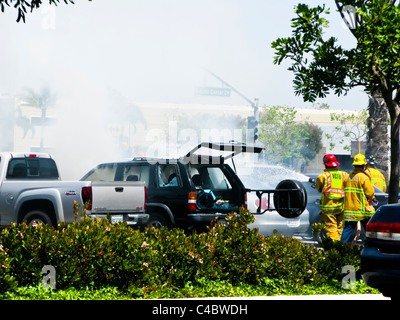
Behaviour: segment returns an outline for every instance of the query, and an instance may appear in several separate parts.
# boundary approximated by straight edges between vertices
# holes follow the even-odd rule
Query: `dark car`
[[[366,238],[364,243],[364,247],[361,253],[361,267],[362,277],[367,285],[376,288],[386,296],[398,299],[400,298],[400,204],[382,205],[369,221],[366,228]]]
[[[210,143],[204,142],[197,146],[184,156],[178,159],[135,158],[130,161],[106,163],[99,165],[87,173],[81,180],[96,181],[123,181],[127,180],[144,182],[147,188],[147,207],[146,211],[150,216],[148,224],[155,227],[176,227],[202,229],[217,217],[223,218],[232,211],[238,212],[240,208],[247,206],[247,194],[250,190],[246,189],[236,173],[226,162],[236,155],[243,152],[260,153],[263,148],[247,146],[239,143]],[[270,193],[274,195],[275,206],[283,216],[297,217],[304,211],[306,203],[306,194],[302,187],[294,181],[286,180],[278,186],[280,190],[260,190],[259,195]],[[197,154],[200,148],[211,150],[211,154]],[[290,202],[286,201],[290,197]]]

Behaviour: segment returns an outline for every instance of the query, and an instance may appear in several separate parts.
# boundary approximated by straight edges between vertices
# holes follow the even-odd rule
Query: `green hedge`
[[[161,286],[183,287],[189,282],[196,283],[205,279],[213,281],[228,281],[233,284],[267,285],[270,279],[280,279],[293,288],[299,288],[306,284],[322,285],[327,281],[342,278],[341,270],[344,265],[353,265],[358,271],[360,263],[360,248],[336,242],[328,242],[325,251],[310,247],[291,237],[277,236],[263,237],[255,230],[249,229],[247,225],[254,221],[254,215],[243,209],[238,217],[234,212],[227,217],[227,225],[216,224],[206,233],[186,235],[181,229],[147,229],[143,231],[135,230],[123,224],[111,224],[105,219],[94,220],[84,217],[78,222],[56,228],[52,228],[46,225],[29,226],[22,224],[4,229],[0,234],[0,292],[12,291],[19,287],[39,284],[44,276],[41,271],[44,265],[52,265],[56,271],[56,287],[60,289],[110,286],[122,289],[143,288],[150,291]]]

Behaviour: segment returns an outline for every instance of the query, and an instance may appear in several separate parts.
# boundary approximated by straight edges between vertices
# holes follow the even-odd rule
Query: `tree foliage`
[[[340,113],[331,113],[330,115],[331,121],[340,122],[340,125],[334,127],[333,133],[326,133],[325,135],[329,141],[330,145],[330,150],[334,148],[337,142],[344,144],[346,139],[350,139],[352,141],[358,141],[358,152],[356,153],[361,153],[360,145],[361,143],[361,139],[365,137],[367,133],[367,128],[366,124],[368,115],[366,111],[362,111],[350,114]],[[345,150],[351,151],[351,144],[345,144],[344,147]]]
[[[42,4],[42,0],[29,0],[31,1],[23,0],[0,0],[0,7],[2,12],[6,11],[5,10],[5,6],[9,6],[7,7],[13,6],[18,12],[17,22],[21,21],[25,22],[25,16],[28,11],[29,8],[31,13],[32,12],[36,9],[38,9]],[[53,5],[57,6],[61,1],[59,0],[49,0],[49,5]],[[64,4],[70,4],[68,3],[74,4],[74,0],[63,0]]]
[[[46,114],[46,110],[50,107],[54,106],[55,103],[57,99],[57,95],[51,92],[51,88],[48,86],[44,86],[38,91],[36,91],[31,88],[25,88],[25,90],[26,94],[22,95],[22,99],[34,107],[39,108],[44,114],[44,118]]]
[[[296,161],[303,163],[313,159],[322,147],[321,136],[322,138],[322,130],[318,127],[310,123],[299,123],[295,122],[295,117],[297,112],[293,107],[274,106],[265,108],[260,116],[260,131],[259,138],[265,147],[265,154],[268,160],[272,162],[288,165],[292,168]]]
[[[318,98],[322,98],[332,91],[338,96],[346,93],[356,86],[363,86],[367,93],[373,94],[377,92],[381,93],[390,114],[391,126],[391,172],[389,188],[389,202],[395,204],[398,200],[399,178],[399,140],[400,110],[399,106],[400,98],[400,34],[397,29],[400,24],[400,4],[392,0],[336,0],[336,5],[357,41],[356,48],[346,49],[339,45],[336,37],[324,38],[324,31],[329,25],[326,17],[330,13],[323,5],[312,8],[305,4],[299,4],[295,10],[296,16],[292,21],[292,36],[275,40],[271,45],[275,50],[274,63],[281,64],[284,59],[290,59],[292,63],[288,69],[294,73],[294,90],[297,95],[301,95],[305,101],[314,101]],[[353,16],[353,23],[349,23],[351,19],[345,17],[345,11]]]
[[[30,88],[25,88],[26,93],[22,97],[23,100],[32,106],[41,110],[41,136],[40,145],[41,151],[44,147],[44,129],[46,118],[47,109],[50,107],[54,107],[56,102],[57,98],[56,94],[54,94],[49,86],[44,86],[37,92]],[[25,135],[28,129],[29,128],[24,127]],[[32,124],[29,125],[30,129],[32,129]]]

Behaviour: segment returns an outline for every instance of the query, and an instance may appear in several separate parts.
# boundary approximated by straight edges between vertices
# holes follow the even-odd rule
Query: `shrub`
[[[256,230],[248,228],[248,224],[254,221],[253,214],[243,209],[239,214],[233,213],[226,218],[226,224],[213,224],[208,232],[199,234],[193,233],[188,235],[179,229],[146,229],[142,232],[134,230],[123,223],[113,224],[106,220],[92,219],[84,216],[81,221],[52,228],[46,225],[27,226],[26,224],[14,225],[1,231],[0,236],[0,291],[13,291],[18,286],[38,285],[44,276],[41,271],[44,265],[53,265],[56,271],[56,288],[114,287],[135,292],[139,287],[149,293],[161,287],[174,287],[183,288],[189,283],[204,283],[204,280],[228,282],[234,285],[241,284],[269,286],[271,282],[277,280],[293,288],[299,288],[307,284],[321,284],[330,279],[337,279],[341,274],[342,267],[348,263],[359,268],[359,249],[338,243],[326,242],[324,251],[304,245],[294,238],[276,235],[268,237],[261,236]]]
[[[11,291],[15,290],[18,284],[18,283],[15,279],[15,278],[12,274],[11,262],[12,260],[8,254],[9,249],[5,248],[1,243],[0,246],[0,292]]]
[[[343,243],[340,241],[335,241],[328,238],[322,239],[322,244],[324,251],[323,259],[320,260],[317,266],[320,274],[324,275],[325,280],[332,279],[340,280],[343,276],[341,272],[342,272],[342,268],[347,265],[350,265],[354,267],[356,271],[360,271],[361,259],[360,260],[361,252],[361,246],[354,246],[349,243]]]

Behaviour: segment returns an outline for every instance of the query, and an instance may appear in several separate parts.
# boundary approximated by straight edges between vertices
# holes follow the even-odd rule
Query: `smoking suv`
[[[225,161],[242,152],[259,153],[264,149],[259,147],[251,147],[243,144],[233,143],[209,143],[205,142],[198,145],[184,156],[178,159],[135,158],[130,161],[106,163],[98,165],[87,173],[81,180],[94,181],[144,181],[147,188],[147,207],[146,212],[150,215],[148,225],[156,227],[179,227],[187,229],[201,229],[217,217],[225,217],[229,212],[238,211],[242,207],[247,207],[247,194],[250,190],[246,189],[234,170]],[[257,190],[257,195],[260,199],[266,193],[270,202],[270,194],[274,195],[275,208],[278,204],[281,214],[290,217],[297,217],[304,211],[306,203],[305,189],[289,179],[276,189],[283,190]],[[201,148],[208,148],[226,155],[200,155],[196,153]],[[267,211],[259,209],[256,213],[261,214]],[[274,210],[271,205],[268,210]]]

